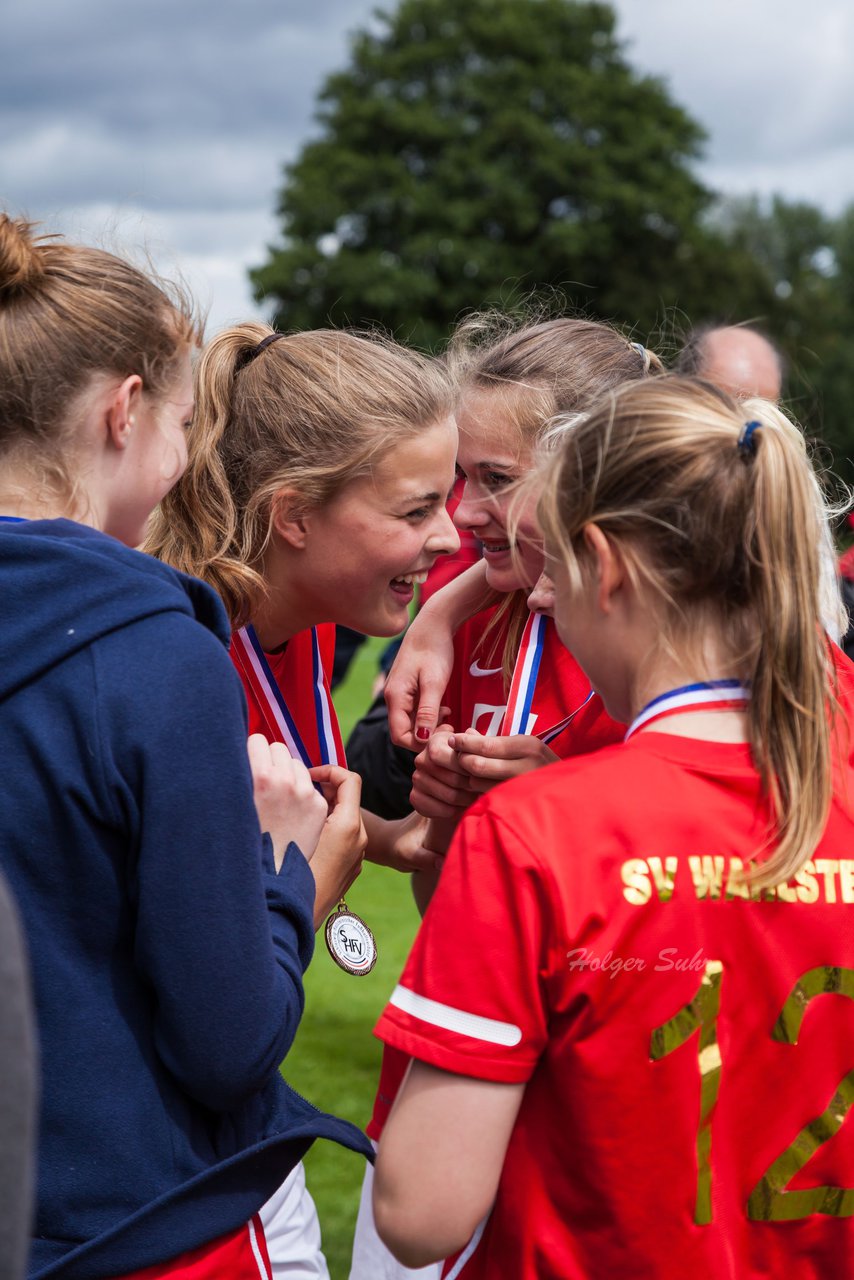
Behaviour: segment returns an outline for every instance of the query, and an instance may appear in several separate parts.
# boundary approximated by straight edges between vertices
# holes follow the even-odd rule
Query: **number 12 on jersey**
[[[823,1113],[808,1123],[763,1174],[746,1203],[748,1218],[758,1221],[792,1221],[816,1213],[845,1218],[854,1214],[854,1189],[828,1186],[789,1191],[785,1188],[824,1143],[838,1132],[854,1100],[854,1068],[841,1080]],[[721,1081],[722,1063],[717,1036],[717,1021],[720,1011],[723,971],[720,961],[707,961],[700,986],[691,1001],[651,1033],[650,1058],[657,1062],[684,1044],[698,1031],[698,1063],[700,1078],[700,1116],[696,1146],[698,1175],[694,1220],[699,1226],[712,1222],[711,1120]],[[826,994],[841,994],[854,1000],[854,970],[834,967],[819,967],[806,972],[795,984],[770,1035],[781,1043],[796,1045],[805,1011],[813,998]]]

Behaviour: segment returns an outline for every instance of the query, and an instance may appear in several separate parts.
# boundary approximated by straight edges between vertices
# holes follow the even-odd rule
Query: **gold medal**
[[[361,918],[350,910],[342,897],[336,909],[326,921],[325,932],[326,945],[333,960],[344,970],[354,976],[364,976],[373,969],[377,958],[376,942],[370,929]]]

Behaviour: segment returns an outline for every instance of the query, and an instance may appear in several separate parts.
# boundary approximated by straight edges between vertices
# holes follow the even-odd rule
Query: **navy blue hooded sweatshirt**
[[[29,944],[42,1062],[38,1200],[30,1275],[96,1280],[159,1263],[242,1225],[265,1202],[318,1135],[368,1154],[371,1146],[357,1128],[317,1111],[287,1087],[277,1071],[295,1035],[303,1005],[302,975],[313,950],[313,878],[300,850],[290,845],[279,875],[254,810],[242,690],[227,653],[228,625],[221,603],[212,590],[90,528],[62,520],[0,524],[0,860],[18,903]]]

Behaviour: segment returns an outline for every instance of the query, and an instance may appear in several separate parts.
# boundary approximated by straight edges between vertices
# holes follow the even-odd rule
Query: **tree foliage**
[[[279,204],[283,238],[251,276],[257,297],[275,302],[275,321],[282,329],[378,324],[423,347],[438,348],[461,313],[496,302],[506,307],[530,293],[556,292],[569,308],[628,325],[667,357],[696,323],[753,321],[779,342],[788,360],[787,401],[811,432],[827,439],[846,478],[854,478],[854,430],[847,408],[854,400],[854,209],[833,220],[806,203],[713,198],[693,171],[705,137],[660,81],[632,70],[616,34],[610,5],[560,0],[402,0],[352,39],[349,66],[327,79],[317,101],[317,133],[286,171]]]
[[[753,198],[721,200],[713,217],[717,228],[729,246],[749,256],[765,275],[773,297],[758,319],[765,331],[778,342],[787,364],[786,403],[810,434],[829,445],[834,466],[848,483],[854,482],[854,427],[849,408],[854,401],[854,205],[836,219],[806,202],[790,202],[778,197],[766,202]]]
[[[459,312],[521,292],[555,287],[589,314],[623,320],[648,334],[667,308],[680,307],[700,295],[719,308],[736,288],[755,307],[765,304],[765,277],[735,250],[725,254],[720,239],[701,219],[710,197],[692,172],[704,135],[658,80],[633,72],[616,40],[614,13],[608,5],[560,0],[403,0],[395,11],[378,15],[376,29],[355,36],[349,68],[329,78],[319,96],[319,135],[287,170],[279,205],[285,241],[252,276],[258,298],[274,298],[281,326],[378,322],[425,346],[438,344]]]

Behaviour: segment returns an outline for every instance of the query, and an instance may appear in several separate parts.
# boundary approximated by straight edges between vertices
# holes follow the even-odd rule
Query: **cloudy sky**
[[[222,6],[203,0],[148,0],[140,6],[113,0],[6,0],[3,17],[3,74],[0,83],[0,205],[109,248],[144,243],[162,270],[181,269],[210,313],[209,331],[255,312],[246,280],[246,266],[262,261],[278,230],[273,210],[282,167],[309,134],[315,94],[326,74],[346,63],[349,32],[368,23],[376,0],[245,0]],[[676,99],[709,131],[701,177],[716,190],[802,197],[835,213],[854,199],[854,3],[842,0],[616,0],[620,34],[635,67],[664,77]]]

